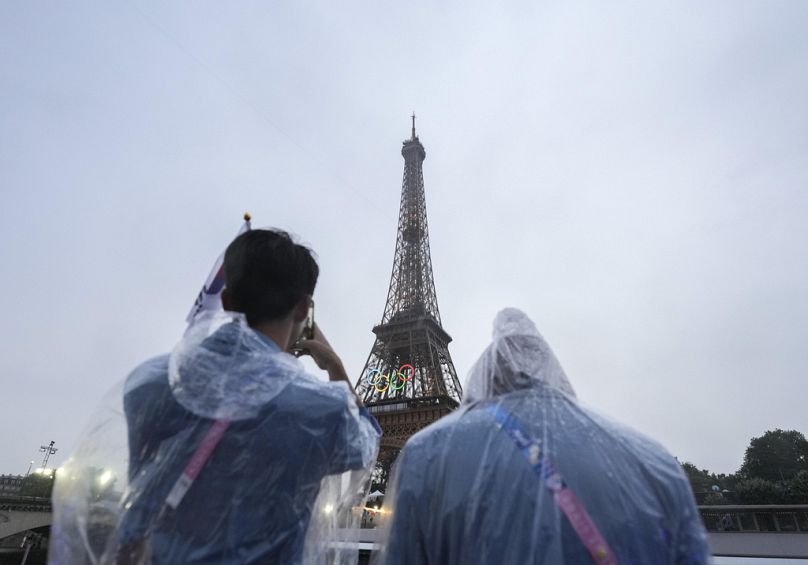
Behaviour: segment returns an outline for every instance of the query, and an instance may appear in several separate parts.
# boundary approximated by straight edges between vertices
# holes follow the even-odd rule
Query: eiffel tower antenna
[[[424,147],[415,134],[415,113],[412,114],[412,138],[403,142],[402,155],[405,160],[395,253],[387,300],[381,322],[372,329],[376,337],[362,374],[354,387],[383,428],[379,458],[380,463],[388,469],[408,438],[419,430],[452,411],[459,403],[462,391],[448,347],[452,339],[442,326],[435,289],[429,243],[422,163],[426,156]]]

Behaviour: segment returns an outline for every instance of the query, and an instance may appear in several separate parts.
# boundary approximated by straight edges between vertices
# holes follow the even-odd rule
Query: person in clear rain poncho
[[[355,524],[361,510],[365,477],[376,456],[381,430],[351,389],[340,360],[315,325],[311,338],[298,342],[308,318],[319,268],[309,252],[282,232],[255,229],[242,234],[228,247],[224,261],[226,288],[222,300],[227,311],[209,312],[196,321],[171,353],[143,363],[126,380],[122,394],[97,412],[79,447],[60,472],[54,494],[54,523],[49,559],[51,564],[108,563],[180,564],[355,563],[356,550],[339,540],[338,532]],[[333,382],[325,382],[304,372],[301,362],[288,352],[292,347],[312,356]]]
[[[393,504],[380,561],[385,564],[554,564],[709,564],[707,540],[688,481],[677,461],[653,440],[581,407],[560,364],[532,322],[523,312],[509,307],[495,317],[492,342],[470,371],[461,406],[453,413],[411,437],[399,455],[386,499]]]

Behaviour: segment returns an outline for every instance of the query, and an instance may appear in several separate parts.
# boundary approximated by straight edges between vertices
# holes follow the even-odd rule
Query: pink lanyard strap
[[[618,565],[617,558],[580,501],[568,487],[547,456],[542,452],[539,442],[532,440],[512,415],[499,405],[490,405],[485,408],[493,415],[500,426],[508,434],[525,457],[533,470],[553,494],[554,500],[567,518],[594,561],[599,565]]]
[[[230,424],[230,420],[216,420],[210,427],[186,466],[183,472],[170,491],[166,499],[166,504],[174,510],[178,507],[187,492],[211,456]]]

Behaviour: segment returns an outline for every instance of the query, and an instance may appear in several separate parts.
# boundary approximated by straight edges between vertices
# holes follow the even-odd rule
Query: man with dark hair
[[[225,309],[244,313],[249,324],[253,327],[257,324],[286,317],[295,306],[300,306],[302,317],[298,316],[297,322],[302,322],[309,308],[310,298],[313,295],[320,269],[308,249],[293,242],[286,232],[265,230],[250,230],[241,235],[229,245],[226,251],[224,265],[226,285],[223,298]]]
[[[129,437],[129,483],[115,543],[117,562],[158,563],[301,563],[304,559],[304,542],[323,477],[369,466],[376,455],[380,430],[352,389],[340,359],[315,325],[312,338],[300,340],[310,311],[319,269],[310,251],[279,230],[251,230],[237,237],[226,250],[224,264],[226,287],[221,299],[226,312],[205,316],[193,325],[172,353],[144,362],[127,379],[124,401]],[[290,351],[295,346],[329,374],[328,384],[306,374]]]

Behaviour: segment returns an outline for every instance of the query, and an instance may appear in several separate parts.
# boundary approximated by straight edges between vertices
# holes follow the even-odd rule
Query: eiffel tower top
[[[426,154],[424,148],[416,134],[415,123],[416,117],[414,113],[411,115],[412,123],[411,138],[403,142],[402,153],[406,161],[408,155],[412,155],[415,158],[419,158],[421,162],[425,159]]]
[[[438,307],[431,260],[422,165],[426,155],[425,150],[415,132],[415,117],[413,113],[411,138],[403,141],[402,154],[405,161],[394,259],[387,300],[381,322],[373,328],[376,340],[356,387],[358,392],[369,405],[406,400],[425,399],[450,409],[457,405],[462,391],[447,347],[453,338],[443,329]],[[398,370],[403,366],[410,367],[400,379]]]
[[[402,155],[405,161],[394,263],[386,306],[382,320],[383,324],[393,321],[426,316],[431,317],[439,326],[441,322],[437,301],[431,259],[422,164],[426,156],[426,151],[415,133],[415,114],[412,113],[412,137],[403,142]]]

